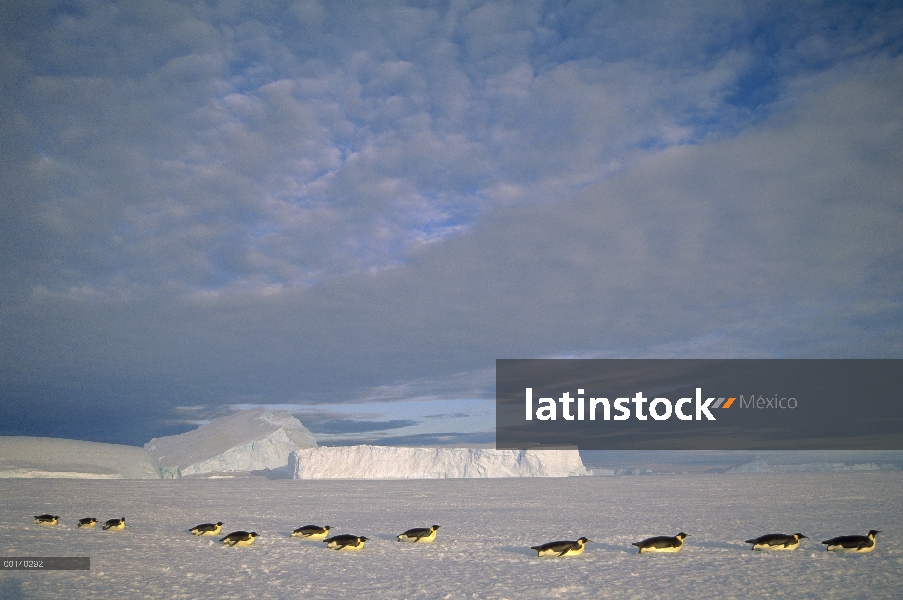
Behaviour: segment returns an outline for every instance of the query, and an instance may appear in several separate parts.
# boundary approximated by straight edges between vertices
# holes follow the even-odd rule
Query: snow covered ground
[[[663,594],[677,598],[799,597],[804,598],[902,598],[903,592],[903,471],[682,476],[415,480],[272,480],[249,476],[230,479],[132,480],[9,479],[0,481],[0,556],[91,556],[91,571],[0,571],[0,598],[389,598],[651,598]],[[333,525],[333,532],[370,536],[363,553],[340,553],[325,549],[323,543],[288,537],[293,528],[309,523]],[[194,524],[224,520],[224,531],[253,530],[261,535],[251,548],[225,548],[214,538],[192,537],[186,530]],[[839,534],[863,534],[873,528],[883,531],[872,555],[834,555],[817,542]],[[774,531],[809,535],[798,551],[769,554],[752,552],[742,539]],[[669,555],[638,555],[630,543],[655,534],[675,534],[681,530],[691,535],[681,553]],[[594,540],[579,558],[538,559],[529,545],[584,536]],[[434,524],[442,525],[435,544],[401,544],[394,539],[402,530]],[[78,517],[126,517],[130,526],[121,532],[76,529]],[[61,515],[61,524],[53,529],[32,524],[32,516],[46,512]]]

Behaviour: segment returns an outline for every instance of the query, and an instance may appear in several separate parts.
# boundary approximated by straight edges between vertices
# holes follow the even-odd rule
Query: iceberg
[[[304,448],[315,448],[317,443],[311,432],[287,411],[258,408],[239,412],[202,425],[198,429],[178,435],[155,438],[143,446],[165,480],[187,476],[229,472],[272,471],[286,468],[291,452]]]
[[[421,448],[361,445],[341,447],[323,447],[300,449],[291,453],[288,468],[294,479],[409,479],[464,478],[544,477],[586,476],[590,474],[583,465],[578,450],[509,450],[450,448]]]
[[[873,463],[864,463],[848,464],[840,462],[820,462],[796,464],[771,465],[761,458],[757,458],[750,462],[725,469],[719,472],[731,474],[770,473],[790,473],[823,472],[864,471],[893,470],[895,465],[881,465]]]
[[[69,478],[92,479],[160,479],[160,472],[145,451],[141,447],[55,438],[20,436],[2,436],[0,440],[0,478]]]

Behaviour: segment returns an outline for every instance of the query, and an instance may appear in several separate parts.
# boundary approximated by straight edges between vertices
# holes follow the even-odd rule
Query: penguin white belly
[[[432,531],[432,533],[426,536],[419,537],[413,536],[407,536],[403,534],[398,536],[399,541],[405,542],[418,543],[425,543],[434,542],[436,538],[437,531]]]
[[[847,548],[840,545],[830,545],[826,547],[828,551],[848,553],[868,553],[873,551],[876,545],[876,544],[870,545],[872,546],[861,548],[861,549],[857,547]]]
[[[792,543],[786,546],[783,544],[774,545],[762,544],[753,545],[752,550],[767,551],[772,551],[793,550],[800,546],[798,540],[796,543]]]
[[[231,545],[236,546],[249,546],[253,543],[255,538],[252,537],[251,539],[238,541]]]
[[[580,546],[582,547],[568,549],[563,552],[557,550],[551,549],[547,549],[538,551],[538,557],[552,557],[577,556],[582,554],[585,546]]]
[[[329,544],[328,547],[338,551],[354,552],[358,551],[362,551],[364,547],[364,543],[359,543],[357,546],[347,545],[341,547],[337,544]]]
[[[638,553],[669,553],[678,552],[683,546],[678,546],[676,547],[657,548],[655,547],[641,548]]]

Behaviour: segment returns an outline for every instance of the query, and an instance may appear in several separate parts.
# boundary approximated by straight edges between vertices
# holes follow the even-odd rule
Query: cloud
[[[648,151],[696,141],[713,132],[737,132],[777,97],[788,79],[807,69],[893,47],[895,21],[846,7],[809,14],[782,9],[780,19],[771,16],[773,5],[676,7],[656,2],[637,7],[487,3],[479,6],[371,7],[361,10],[346,3],[294,4],[287,12],[214,9],[162,3],[85,4],[44,14],[15,5],[31,25],[9,37],[2,68],[8,80],[19,82],[4,93],[5,129],[20,157],[7,165],[20,206],[18,222],[43,241],[25,275],[31,286],[77,297],[81,295],[269,293],[316,284],[326,278],[405,264],[407,253],[423,245],[463,234],[499,206],[540,202],[570,194],[640,160]]]
[[[88,3],[50,12],[24,3],[4,7],[14,18],[2,21],[0,110],[0,252],[0,370],[23,406],[42,406],[46,385],[87,391],[59,398],[108,406],[153,404],[175,423],[174,407],[252,403],[313,405],[491,398],[494,359],[558,356],[897,356],[900,352],[900,84],[899,7],[833,4],[804,9],[767,3],[753,5],[469,4],[356,8],[344,3],[299,3],[283,10],[154,3]]]
[[[318,422],[312,421],[308,418],[305,422],[308,429],[315,433],[337,434],[360,433],[378,431],[383,431],[416,425],[420,422],[409,420],[395,420],[373,421],[354,419],[336,419]]]

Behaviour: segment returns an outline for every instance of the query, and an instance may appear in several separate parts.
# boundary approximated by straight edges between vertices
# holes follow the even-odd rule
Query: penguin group
[[[59,522],[60,517],[58,515],[44,514],[34,516],[34,523],[46,526],[56,526]],[[102,529],[116,531],[122,530],[126,527],[125,520],[125,516],[117,519],[111,519],[105,522]],[[97,523],[97,519],[93,517],[86,517],[78,520],[77,525],[78,528],[89,529],[94,528]]]
[[[882,532],[872,529],[867,535],[851,535],[835,537],[821,542],[829,552],[869,553],[876,548],[876,535]],[[809,539],[805,535],[798,533],[791,534],[771,533],[744,541],[752,546],[751,550],[762,551],[793,550],[799,547],[801,539]],[[655,536],[630,544],[638,548],[639,553],[679,552],[684,545],[684,540],[690,535],[680,531],[676,536]],[[592,540],[583,537],[573,541],[557,541],[531,547],[540,557],[551,556],[557,557],[576,556],[582,553],[585,545]]]
[[[304,525],[292,531],[290,537],[324,542],[328,549],[339,551],[361,551],[369,538],[361,535],[343,534],[329,536],[331,525]],[[834,537],[821,542],[827,551],[843,553],[871,553],[876,547],[876,537],[881,531],[872,529],[865,535],[846,535]],[[801,533],[770,533],[746,540],[753,551],[792,551],[800,546],[802,539],[810,539]],[[566,557],[582,555],[586,545],[593,541],[586,537],[581,537],[575,540],[563,540],[550,542],[530,547],[540,557]],[[673,536],[653,536],[631,544],[638,549],[638,553],[673,553],[681,550],[689,534],[681,532]],[[435,541],[440,525],[434,525],[409,529],[395,536],[398,542],[413,543],[430,543]],[[251,546],[259,536],[258,532],[239,530],[222,537],[219,541],[226,546]],[[212,523],[202,523],[187,530],[196,536],[218,536],[222,531],[223,521]],[[34,524],[52,527],[59,523],[60,516],[47,513],[34,516]],[[126,517],[108,519],[101,528],[105,531],[120,531],[126,528]],[[79,518],[78,528],[90,529],[96,527],[97,519],[93,517]]]

